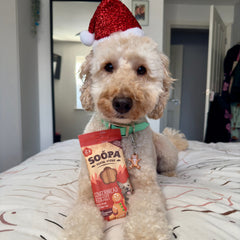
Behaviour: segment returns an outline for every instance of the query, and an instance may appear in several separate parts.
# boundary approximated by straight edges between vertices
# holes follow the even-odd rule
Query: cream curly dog
[[[102,130],[107,128],[105,123],[131,125],[147,121],[146,116],[156,119],[162,116],[169,94],[169,90],[173,81],[169,74],[167,57],[157,50],[157,44],[148,37],[131,36],[123,36],[118,33],[113,33],[111,38],[97,44],[88,56],[82,67],[81,75],[86,77],[82,90],[81,100],[83,107],[87,110],[95,112],[86,128],[85,133]],[[81,170],[79,178],[79,195],[78,201],[72,213],[68,218],[66,229],[68,240],[98,240],[103,239],[148,240],[168,240],[171,236],[166,218],[163,195],[157,181],[157,173],[174,174],[178,159],[178,150],[166,136],[153,132],[149,126],[143,130],[135,133],[135,143],[132,142],[132,134],[122,137],[122,146],[128,168],[131,164],[128,160],[134,152],[134,144],[140,159],[140,170],[134,167],[128,170],[134,193],[129,196],[127,217],[109,222],[104,221],[99,211],[95,205],[87,169],[84,158],[82,158]],[[179,133],[166,133],[173,138],[178,149],[186,149],[187,143]],[[108,234],[108,230],[114,227],[118,225],[118,234]]]

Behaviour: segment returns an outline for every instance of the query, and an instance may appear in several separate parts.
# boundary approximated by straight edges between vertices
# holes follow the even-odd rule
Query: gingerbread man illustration
[[[133,169],[131,168],[136,167],[138,169],[142,168],[141,167],[138,163],[142,160],[138,158],[138,154],[132,154],[131,158],[129,159],[127,159],[131,162],[131,166],[130,164],[129,169]]]
[[[120,193],[115,193],[112,195],[113,205],[112,210],[113,214],[109,216],[109,220],[111,220],[125,217],[127,213],[127,209],[125,204],[125,200]]]

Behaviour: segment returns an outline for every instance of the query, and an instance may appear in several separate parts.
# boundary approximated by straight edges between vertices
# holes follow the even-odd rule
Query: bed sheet
[[[166,199],[167,214],[172,232],[172,239],[189,240],[239,240],[240,231],[240,143],[227,143],[207,144],[190,140],[188,150],[179,153],[179,162],[177,168],[177,177],[157,176]],[[80,166],[80,160],[81,151],[77,140],[71,140],[55,144],[48,149],[32,157],[21,164],[7,171],[0,174],[0,239],[9,240],[19,239],[24,240],[60,240],[63,236],[63,227],[64,221],[77,197],[78,181],[77,182]]]

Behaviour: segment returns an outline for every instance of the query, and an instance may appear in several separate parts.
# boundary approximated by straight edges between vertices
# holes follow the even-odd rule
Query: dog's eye
[[[145,67],[143,66],[139,66],[137,70],[137,74],[140,75],[145,75],[147,71]]]
[[[114,69],[113,65],[111,63],[107,63],[104,68],[107,72],[112,73]]]

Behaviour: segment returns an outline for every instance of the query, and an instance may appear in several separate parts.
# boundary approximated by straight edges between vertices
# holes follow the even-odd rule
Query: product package
[[[121,134],[119,129],[111,129],[85,134],[79,136],[79,140],[82,151],[85,158],[88,169],[91,182],[94,199],[97,206],[99,208],[104,219],[109,221],[115,219],[121,218],[127,216],[126,198],[127,194],[131,194],[132,190],[127,169],[124,158],[123,152],[121,146]]]

